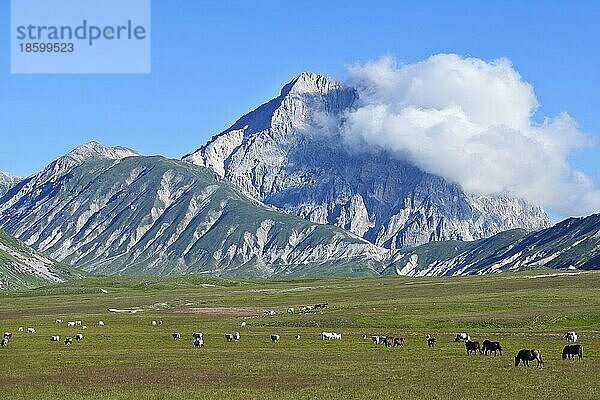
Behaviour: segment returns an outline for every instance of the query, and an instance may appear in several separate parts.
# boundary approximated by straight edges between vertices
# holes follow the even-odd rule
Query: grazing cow
[[[36,330],[34,328],[30,327],[27,328],[27,333],[34,333],[32,334],[36,333]]]
[[[194,340],[194,346],[197,347],[204,347],[204,343],[202,338],[200,337],[196,337]]]
[[[562,353],[562,358],[563,360],[567,359],[567,357],[574,360],[577,355],[580,361],[583,357],[583,346],[578,344],[573,344],[575,345],[566,345],[563,350]]]
[[[334,340],[341,340],[342,338],[342,334],[340,333],[332,333],[332,335],[331,339]]]
[[[393,336],[386,336],[385,341],[385,343],[384,341],[386,347],[390,347],[393,346],[394,342],[394,340]]]
[[[481,349],[480,345],[478,341],[471,341],[469,340],[465,342],[465,346],[467,354],[470,354],[472,351],[475,355],[478,351],[481,355]]]
[[[19,333],[20,332],[24,331],[24,329],[21,325],[18,329]]]
[[[76,325],[76,322],[74,321],[69,321],[67,324],[68,327],[71,327]]]
[[[87,329],[87,326],[86,325],[82,325],[81,329],[82,328],[83,329]]]
[[[233,335],[233,340],[235,341],[239,341],[240,339],[240,333],[238,332],[234,332]]]
[[[203,339],[203,334],[199,332],[196,332],[192,334],[192,337],[195,339]]]
[[[577,334],[573,331],[569,331],[564,337],[567,341],[576,342],[578,338]]]
[[[8,339],[12,338],[12,333],[8,332],[5,332],[3,337]]]
[[[426,339],[428,347],[433,347],[435,345],[436,339],[430,335],[428,334],[426,337]]]
[[[280,339],[280,335],[271,335],[271,339],[273,343],[277,343]]]
[[[322,332],[321,335],[321,340],[340,340],[342,337],[342,335],[338,333],[332,332]]]
[[[157,326],[158,324],[156,320],[152,320],[151,323],[152,326]]]
[[[71,345],[73,342],[73,338],[71,337],[66,337],[64,343],[66,345]]]
[[[292,315],[295,311],[296,310],[292,307],[291,307],[289,308],[288,308],[287,312],[290,313],[292,313]]]
[[[314,309],[324,309],[328,308],[328,303],[322,303],[320,304],[316,304],[314,305]]]
[[[529,367],[529,361],[537,360],[537,368],[543,368],[543,361],[542,356],[540,351],[536,349],[521,349],[518,353],[515,358],[515,366],[518,366],[521,360],[525,366]]]
[[[7,338],[3,338],[0,343],[0,344],[2,347],[6,347],[8,345],[9,341],[9,339]]]
[[[157,322],[159,326],[163,325],[163,320],[158,320]]]
[[[264,312],[264,316],[271,316],[275,315],[275,311],[273,310],[265,310]]]
[[[105,326],[105,325],[104,321],[100,320],[98,322],[98,326],[101,327],[101,326]]]
[[[172,336],[174,340],[182,339],[181,338],[181,334],[177,332],[174,332],[173,334],[172,332]]]
[[[231,334],[227,333],[226,335],[225,333],[225,337],[228,342],[230,342],[234,340],[233,334]]]
[[[295,338],[296,340],[300,340],[301,336],[300,335],[296,335]]]
[[[365,334],[363,334],[362,337],[363,340],[367,339],[367,335]]]
[[[242,323],[241,321],[240,327],[245,327],[247,325],[245,321],[243,321]]]
[[[80,320],[76,320],[75,323],[76,326],[80,326],[82,325],[82,321]]]
[[[374,336],[376,335],[372,336],[371,337],[372,343],[375,344],[380,344],[380,336]]]
[[[79,341],[83,340],[83,335],[81,334],[76,334],[75,337],[76,340]]]
[[[394,347],[398,346],[403,347],[405,342],[403,337],[397,337],[395,338],[394,339],[394,344],[393,342]]]
[[[463,342],[470,341],[470,336],[466,333],[458,333],[455,338],[455,341],[458,342]]]
[[[51,336],[50,341],[53,342],[59,342],[60,340],[60,336],[58,336],[54,335],[56,336]]]
[[[61,319],[56,319],[56,324],[62,324],[63,322],[63,320]]]
[[[490,354],[493,350],[495,357],[498,350],[501,356],[502,354],[502,348],[499,342],[493,342],[486,339],[486,340],[483,341],[482,348],[483,353],[487,356],[489,350]]]

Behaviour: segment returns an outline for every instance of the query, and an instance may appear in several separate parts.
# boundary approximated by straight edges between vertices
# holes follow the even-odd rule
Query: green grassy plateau
[[[531,276],[557,273],[553,270],[479,277],[429,278],[308,279],[289,281],[232,281],[196,275],[176,278],[89,278],[29,291],[0,293],[0,330],[14,333],[7,347],[0,348],[0,399],[257,399],[600,399],[600,273],[593,272],[568,276]],[[503,356],[466,355],[464,345],[453,341],[455,333],[465,331],[475,340],[499,340],[504,348]],[[575,329],[584,348],[583,362],[561,360],[564,333]],[[514,367],[514,356],[520,348],[539,348],[544,356],[545,369]],[[406,337],[405,348],[389,348],[371,343],[370,336],[376,334]],[[303,314],[288,314],[287,308],[329,302],[329,309]],[[85,340],[70,346],[49,342],[50,335],[70,336],[82,332]],[[342,341],[320,341],[321,331],[341,332]],[[191,335],[196,330],[204,333],[205,348],[194,348]],[[226,343],[224,333],[241,332],[240,342]],[[69,320],[82,320],[88,329],[66,327]],[[436,347],[427,348],[424,335],[431,334],[438,340]],[[127,309],[141,307],[138,313],[108,312],[112,309]],[[36,335],[18,331],[19,326],[36,328]],[[270,343],[270,334],[281,334],[280,343]],[[277,311],[273,317],[261,316],[268,308]],[[174,342],[170,333],[181,332],[182,339]],[[151,327],[151,320],[165,320],[162,326]],[[56,318],[65,319],[63,325],[55,325]],[[97,320],[103,320],[107,326],[97,327]]]

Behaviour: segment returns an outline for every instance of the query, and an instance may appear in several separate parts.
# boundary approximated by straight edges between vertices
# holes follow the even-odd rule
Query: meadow
[[[282,281],[235,281],[196,275],[169,278],[137,277],[87,278],[55,286],[20,292],[0,292],[0,330],[14,333],[7,347],[0,349],[0,399],[241,399],[575,399],[600,399],[600,273],[552,276],[550,270],[479,277],[425,278],[396,277],[353,279],[331,278]],[[502,356],[466,355],[464,344],[454,342],[455,333],[464,331],[480,342],[486,339],[501,341],[504,350]],[[584,349],[583,362],[561,360],[567,330],[575,330]],[[545,368],[514,366],[514,356],[520,348],[540,348],[545,362]],[[370,335],[404,336],[407,344],[401,349],[371,344]],[[328,302],[330,308],[307,313],[288,313],[287,308]],[[84,333],[84,340],[70,346],[49,341],[51,335],[69,336]],[[341,341],[321,341],[319,336],[324,330],[343,333]],[[205,348],[194,348],[191,335],[197,330],[204,334]],[[224,333],[241,332],[241,341],[234,343],[225,342]],[[438,338],[436,346],[428,349],[425,340],[426,333]],[[82,320],[87,329],[66,326],[70,320]],[[36,328],[35,335],[17,331],[19,326]],[[112,312],[108,310],[140,309],[137,313]],[[270,334],[280,334],[281,342],[271,343]],[[182,340],[172,340],[171,332],[181,332]],[[151,320],[164,320],[163,326],[151,326]],[[275,310],[275,316],[263,317],[264,310]],[[104,327],[97,327],[98,319],[106,322]],[[62,325],[55,324],[57,318],[65,319]]]

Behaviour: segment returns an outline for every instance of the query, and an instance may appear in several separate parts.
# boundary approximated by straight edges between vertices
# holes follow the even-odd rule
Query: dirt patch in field
[[[259,310],[250,308],[230,307],[191,307],[189,308],[184,308],[174,311],[177,313],[195,314],[202,315],[220,315],[231,316],[257,316],[262,312]]]

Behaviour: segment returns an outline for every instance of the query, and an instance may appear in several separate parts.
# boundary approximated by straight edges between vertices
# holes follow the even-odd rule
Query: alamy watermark
[[[150,73],[150,0],[11,0],[11,73]]]

